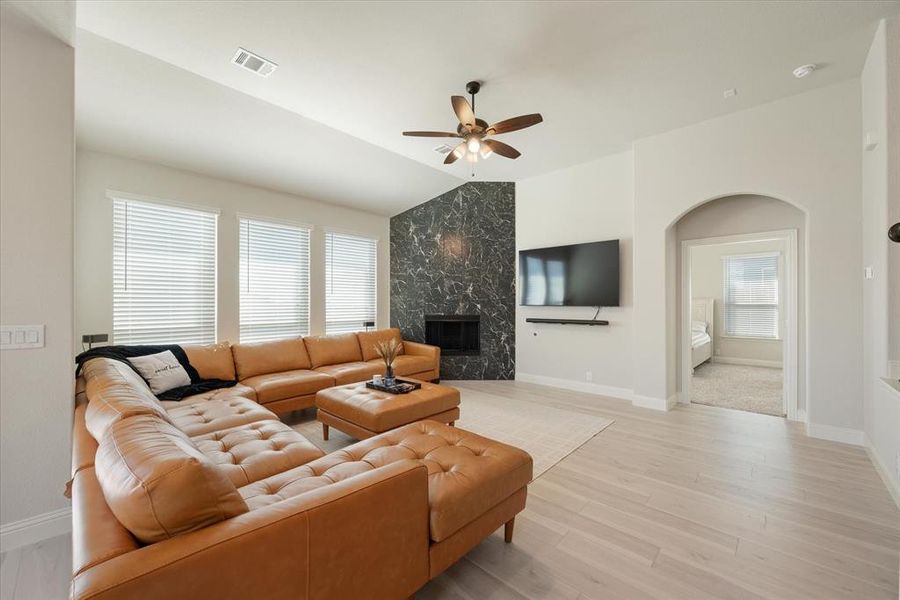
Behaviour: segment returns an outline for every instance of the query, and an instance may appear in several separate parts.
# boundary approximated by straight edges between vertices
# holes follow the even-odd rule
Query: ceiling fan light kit
[[[518,158],[521,154],[518,150],[502,142],[488,137],[523,129],[542,122],[542,116],[537,113],[510,118],[490,125],[485,120],[475,117],[475,95],[480,91],[481,83],[477,81],[470,81],[466,86],[466,91],[471,95],[471,103],[462,96],[451,96],[451,104],[459,122],[456,133],[436,131],[405,131],[402,135],[416,137],[450,137],[462,139],[446,156],[443,164],[451,164],[464,157],[471,163],[477,162],[479,158],[485,159],[496,153],[501,156],[512,159]]]

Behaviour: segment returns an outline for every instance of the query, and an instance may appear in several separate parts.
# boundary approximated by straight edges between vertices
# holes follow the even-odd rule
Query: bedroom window
[[[309,333],[309,261],[310,229],[306,227],[245,218],[241,218],[239,222],[240,288],[240,342],[255,342],[303,336]]]
[[[765,254],[723,256],[724,270],[724,327],[726,336],[766,339],[779,339],[779,253],[767,253]]]
[[[355,235],[326,231],[326,334],[360,331],[365,329],[365,322],[376,320],[376,286],[377,240]]]
[[[122,344],[211,343],[216,341],[216,268],[217,214],[213,212],[122,198],[113,198],[113,343]]]

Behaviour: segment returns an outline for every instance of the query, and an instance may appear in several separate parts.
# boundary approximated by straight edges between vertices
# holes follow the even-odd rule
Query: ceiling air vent
[[[277,64],[262,57],[246,49],[239,47],[234,56],[232,62],[237,65],[249,70],[263,77],[268,77],[277,68]]]
[[[433,150],[438,153],[442,155],[445,155],[449,153],[454,149],[446,144],[442,144],[433,148]]]

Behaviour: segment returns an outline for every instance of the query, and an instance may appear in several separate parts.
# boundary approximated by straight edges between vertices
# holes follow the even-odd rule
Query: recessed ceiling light
[[[254,53],[243,48],[239,47],[232,59],[232,63],[251,71],[263,77],[268,77],[277,68],[277,64]]]
[[[733,97],[737,95],[737,89],[735,88],[728,88],[730,89],[726,89],[723,93],[723,97],[727,99]]]
[[[801,66],[800,66],[793,70],[793,75],[797,78],[803,78],[809,75],[818,68],[816,64],[806,64]]]

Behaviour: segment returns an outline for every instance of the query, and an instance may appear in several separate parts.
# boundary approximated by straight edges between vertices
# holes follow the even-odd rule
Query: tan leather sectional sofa
[[[526,486],[532,475],[532,459],[521,450],[433,421],[420,421],[368,439],[327,455],[272,413],[310,405],[317,382],[343,383],[372,372],[373,366],[360,344],[354,351],[345,335],[337,338],[307,338],[298,342],[234,346],[232,366],[242,384],[177,402],[159,402],[142,379],[126,364],[106,358],[93,358],[82,367],[83,389],[75,410],[71,492],[73,511],[73,599],[213,598],[318,599],[406,598],[506,522],[509,535],[513,518],[525,506]],[[226,345],[187,348],[190,361],[205,378],[228,373]],[[436,349],[407,344],[407,357],[431,357],[431,363],[408,360],[412,374],[424,379],[437,379]],[[398,335],[393,330],[362,335]]]
[[[384,372],[383,363],[375,351],[375,342],[392,337],[400,338],[400,330],[394,328],[369,332],[327,336],[312,336],[273,342],[230,345],[226,342],[216,345],[212,353],[209,347],[184,347],[189,359],[203,378],[238,379],[241,387],[231,389],[279,414],[313,406],[316,392],[329,387],[362,381]],[[404,340],[402,353],[394,363],[395,375],[435,381],[440,375],[440,348]]]

